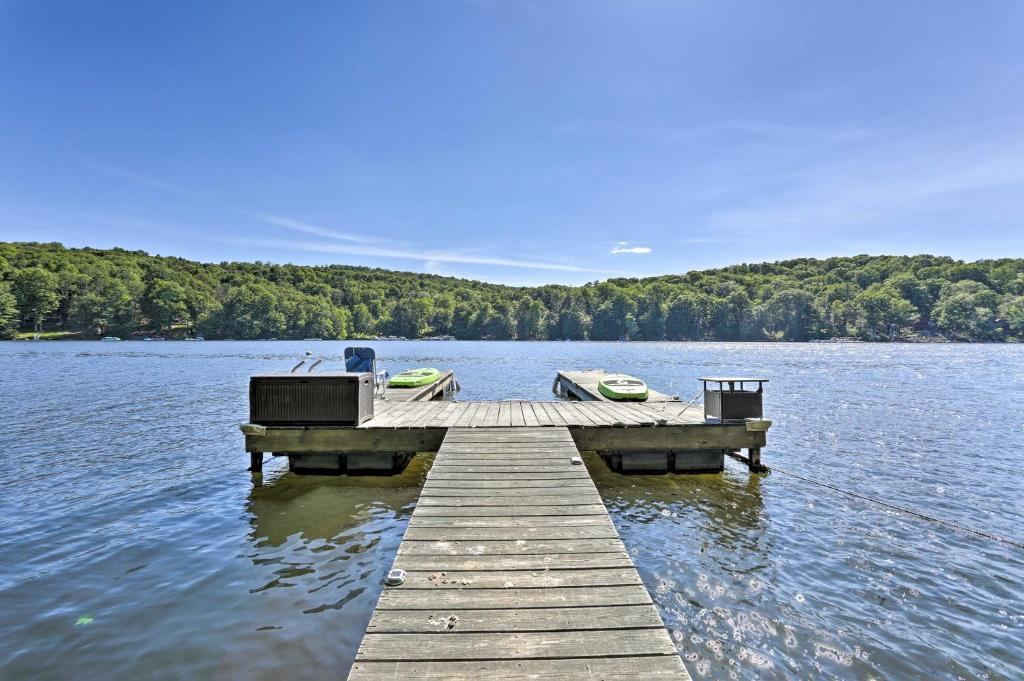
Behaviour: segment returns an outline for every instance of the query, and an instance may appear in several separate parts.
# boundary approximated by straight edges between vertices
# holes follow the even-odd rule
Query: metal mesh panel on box
[[[705,390],[704,400],[706,416],[715,417],[724,420],[739,420],[747,418],[762,418],[762,392]]]
[[[372,418],[374,388],[372,375],[368,373],[324,373],[315,375],[303,374],[278,374],[253,376],[250,380],[250,422],[266,425],[358,425]]]

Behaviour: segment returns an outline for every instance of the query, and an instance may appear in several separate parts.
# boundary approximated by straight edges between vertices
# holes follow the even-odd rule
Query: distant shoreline
[[[436,343],[461,342],[560,343],[564,342],[606,344],[701,343],[732,344],[758,344],[762,343],[779,344],[856,345],[906,344],[910,345],[961,344],[1014,345],[1021,342],[1014,338],[1002,340],[963,340],[939,338],[864,340],[859,339],[759,340],[651,340],[531,339],[498,339],[488,338],[466,339],[391,338],[345,339],[256,338],[248,339],[221,338],[199,339],[126,338],[106,341],[101,337],[83,337],[79,335],[63,334],[56,337],[42,337],[38,338],[20,337],[0,342],[14,343],[35,342],[101,342],[142,343],[229,342],[299,342],[316,343],[323,342],[356,344],[361,343],[426,342]]]
[[[1024,258],[965,262],[942,256],[856,256],[748,264],[652,277],[620,277],[578,285],[513,286],[428,274],[356,267],[342,264],[312,266],[235,262],[208,264],[115,249],[64,248],[61,244],[0,243],[0,338],[29,337],[35,332],[48,339],[119,337],[238,339],[281,338],[376,338],[513,340],[584,339],[603,341],[704,339],[719,342],[762,341],[891,342],[1024,341]]]

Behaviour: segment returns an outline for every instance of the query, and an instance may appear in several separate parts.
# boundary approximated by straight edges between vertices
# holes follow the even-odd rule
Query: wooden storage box
[[[371,373],[326,372],[311,374],[272,373],[251,376],[249,389],[250,409],[250,423],[283,426],[314,425],[356,426],[373,418],[374,394],[374,379]]]

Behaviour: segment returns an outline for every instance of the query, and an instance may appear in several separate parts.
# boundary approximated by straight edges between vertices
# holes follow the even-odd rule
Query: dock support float
[[[690,679],[658,612],[624,548],[566,427],[448,428],[392,567],[406,572],[403,584],[384,587],[349,676],[350,681],[385,679],[445,680],[578,679]]]

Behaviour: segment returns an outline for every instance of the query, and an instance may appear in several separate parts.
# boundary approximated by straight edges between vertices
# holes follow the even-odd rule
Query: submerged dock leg
[[[767,468],[761,463],[761,451],[760,447],[748,449],[747,463],[750,471],[760,473],[767,472]]]
[[[262,473],[263,465],[263,452],[250,452],[250,466],[248,470],[255,473]]]

